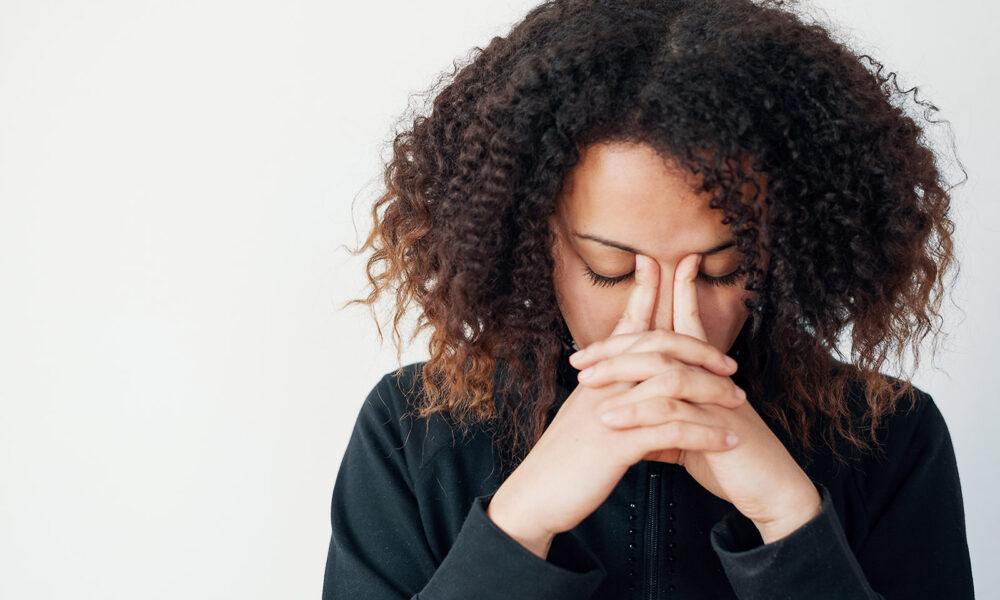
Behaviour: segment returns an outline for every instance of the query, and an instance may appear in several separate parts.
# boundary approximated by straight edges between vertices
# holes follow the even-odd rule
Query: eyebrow
[[[609,240],[593,235],[576,232],[574,230],[573,235],[579,238],[596,242],[609,247],[635,254],[643,254],[649,256],[648,254],[621,243]],[[735,240],[729,240],[707,250],[697,253],[703,256],[708,256],[718,253],[735,245]]]

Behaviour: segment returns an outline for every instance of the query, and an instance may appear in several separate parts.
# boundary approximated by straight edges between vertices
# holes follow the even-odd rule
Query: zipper
[[[646,552],[647,588],[647,600],[654,600],[657,596],[658,566],[657,553],[659,542],[659,533],[658,512],[660,483],[662,464],[652,460],[649,464],[649,483],[646,536],[645,542]]]

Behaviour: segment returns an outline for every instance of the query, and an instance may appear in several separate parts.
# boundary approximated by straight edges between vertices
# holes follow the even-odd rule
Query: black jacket
[[[498,455],[487,430],[477,428],[466,439],[457,438],[441,413],[424,420],[402,416],[419,391],[419,364],[406,366],[398,379],[388,374],[373,389],[361,409],[332,491],[332,530],[323,591],[323,600],[458,599],[576,600],[614,598],[793,599],[913,599],[958,600],[974,597],[959,476],[948,429],[932,398],[918,389],[881,428],[884,454],[856,454],[847,467],[820,456],[805,468],[823,497],[822,513],[788,536],[765,546],[752,522],[698,484],[681,466],[644,460],[630,468],[606,501],[576,528],[556,536],[546,560],[540,559],[497,528],[484,513],[488,502],[502,481]],[[559,379],[560,404],[575,385],[575,370],[564,361]]]

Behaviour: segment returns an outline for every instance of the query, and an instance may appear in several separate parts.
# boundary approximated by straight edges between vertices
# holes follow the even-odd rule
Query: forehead
[[[614,240],[655,255],[668,257],[701,250],[731,237],[728,226],[721,223],[722,211],[708,208],[709,195],[695,193],[697,179],[690,173],[667,161],[648,145],[624,143],[590,145],[583,149],[579,162],[567,175],[559,202],[559,210],[573,230]]]

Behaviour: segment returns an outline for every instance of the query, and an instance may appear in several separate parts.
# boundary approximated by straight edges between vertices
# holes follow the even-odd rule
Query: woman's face
[[[623,314],[634,280],[635,256],[637,252],[654,259],[660,270],[658,295],[650,327],[672,330],[672,294],[675,270],[683,257],[697,253],[703,256],[696,285],[700,314],[709,343],[724,352],[729,350],[749,314],[743,302],[748,293],[744,288],[745,275],[735,276],[741,258],[729,227],[721,222],[723,211],[709,208],[707,197],[694,193],[695,177],[660,158],[648,145],[620,143],[594,144],[585,148],[577,165],[568,174],[551,223],[557,238],[552,252],[555,263],[554,284],[559,305],[571,334],[581,348],[608,337]]]

